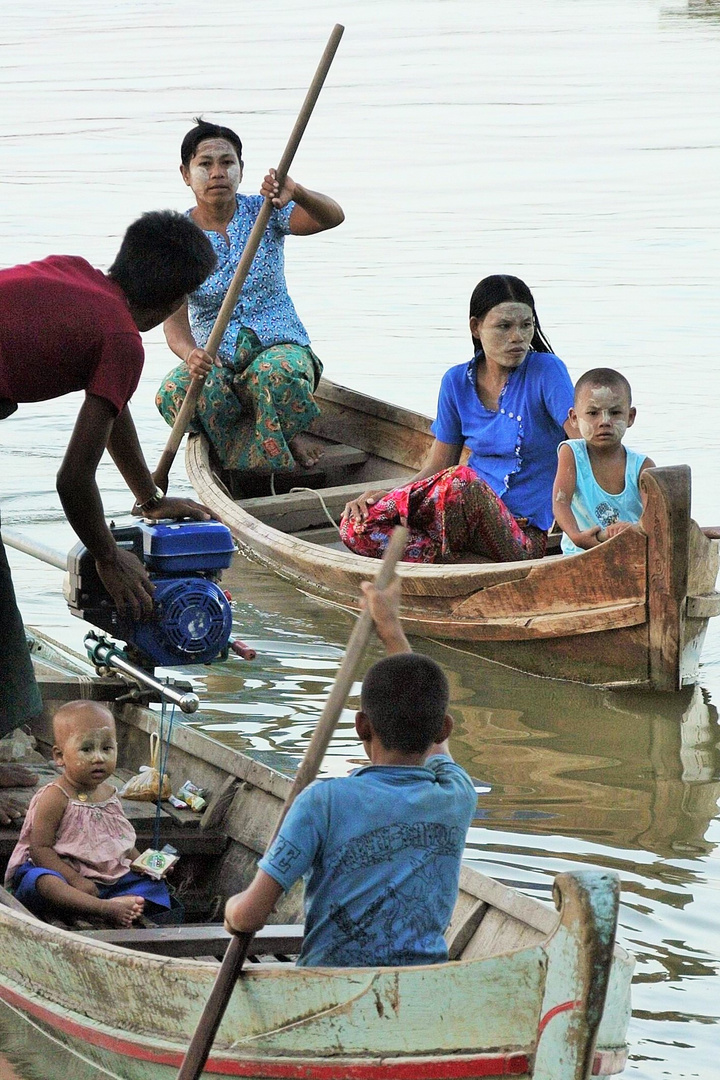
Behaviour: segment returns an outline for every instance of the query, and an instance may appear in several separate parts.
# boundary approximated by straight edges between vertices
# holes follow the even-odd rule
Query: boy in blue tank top
[[[447,711],[449,688],[444,672],[432,659],[411,652],[398,618],[400,583],[379,592],[367,581],[362,587],[379,635],[389,655],[371,667],[362,683],[361,708],[354,725],[371,763],[346,777],[318,781],[302,791],[289,809],[279,833],[263,859],[249,888],[227,900],[224,923],[228,932],[254,932],[263,926],[282,892],[303,875],[305,883],[305,936],[298,964],[316,966],[385,966],[431,964],[448,960],[444,935],[457,897],[459,874],[467,830],[475,813],[477,797],[470,777],[452,759],[447,745],[453,722]]]
[[[556,521],[563,531],[561,546],[564,554],[574,554],[592,548],[618,534],[640,519],[643,511],[643,500],[639,488],[639,477],[644,470],[655,466],[651,459],[624,446],[622,441],[627,429],[635,423],[636,410],[632,405],[630,384],[623,375],[613,369],[597,368],[583,374],[575,386],[574,407],[569,410],[569,419],[583,438],[567,440],[558,446],[558,466],[553,492],[553,505]]]

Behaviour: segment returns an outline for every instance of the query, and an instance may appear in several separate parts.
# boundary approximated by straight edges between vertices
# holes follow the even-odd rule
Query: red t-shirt
[[[107,400],[120,412],[130,399],[138,384],[144,361],[142,341],[120,287],[81,257],[57,255],[39,261],[0,270],[0,397],[16,403],[52,399],[82,389]]]

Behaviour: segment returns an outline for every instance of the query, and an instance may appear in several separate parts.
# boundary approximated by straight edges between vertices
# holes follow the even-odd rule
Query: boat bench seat
[[[319,475],[336,470],[364,464],[368,459],[368,453],[353,446],[337,443],[326,443],[322,455],[316,464],[307,467],[297,466],[293,469],[273,470],[276,477],[288,477],[302,480],[312,476]],[[265,473],[270,474],[271,470],[259,468],[253,471],[255,476]]]
[[[219,856],[224,852],[228,842],[227,836],[223,833],[210,830],[186,830],[161,824],[161,844],[170,844],[175,847],[180,856],[197,855],[203,854],[209,857]],[[19,838],[19,827],[10,827],[0,828],[0,862],[6,865]],[[137,847],[141,852],[155,843],[151,826],[141,829],[135,825],[137,836]]]
[[[217,829],[200,827],[202,817],[190,810],[177,809],[164,802],[160,815],[160,835],[162,844],[170,844],[178,850],[179,856],[205,854],[210,857],[222,854],[229,841],[225,833]],[[154,831],[156,808],[154,803],[122,799],[123,810],[137,833],[137,847],[141,851],[154,845]],[[0,864],[5,866],[18,840],[22,822],[18,820],[7,826],[0,827]],[[26,807],[36,790],[45,785],[49,779],[59,774],[33,766],[41,774],[40,781],[36,787],[4,789],[3,793]],[[118,787],[130,774],[116,774],[112,779]]]
[[[190,924],[146,929],[133,927],[127,929],[91,930],[83,932],[82,937],[126,947],[145,952],[180,958],[184,957],[213,956],[221,959],[231,938],[221,924]],[[304,932],[303,925],[286,924],[266,925],[255,934],[248,951],[248,956],[275,956],[284,957],[297,955],[301,948]]]
[[[367,462],[369,453],[354,446],[337,443],[326,443],[321,458],[312,466],[273,470],[261,467],[250,470],[218,470],[214,477],[234,500],[266,492],[271,481],[276,492],[287,492],[292,486],[304,486],[319,488],[327,484],[329,478],[337,479],[344,474],[351,475]]]
[[[365,481],[333,487],[237,500],[239,507],[265,524],[270,525],[284,532],[293,532],[326,524],[327,518],[324,506],[335,521],[339,520],[346,503],[361,494],[372,485]],[[409,480],[407,476],[378,480],[378,485],[389,491],[402,486]]]

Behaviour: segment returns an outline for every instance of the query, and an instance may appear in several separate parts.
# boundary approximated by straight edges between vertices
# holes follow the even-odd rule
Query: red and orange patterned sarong
[[[345,516],[340,521],[340,534],[345,545],[357,554],[375,558],[382,558],[394,526],[407,523],[409,538],[402,561],[431,563],[454,562],[469,553],[500,562],[541,558],[545,553],[546,533],[533,525],[521,526],[494,491],[468,466],[456,466],[388,493],[371,506],[365,521],[357,522]]]

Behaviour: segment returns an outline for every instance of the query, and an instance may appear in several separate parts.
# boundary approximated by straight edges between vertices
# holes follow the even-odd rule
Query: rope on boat
[[[307,487],[294,487],[290,489],[290,493],[308,492],[316,496],[320,502],[327,518],[331,525],[337,532],[340,536],[340,530],[338,525],[332,517],[322,496],[318,490]]]
[[[290,493],[308,492],[316,496],[320,502],[324,512],[330,524],[337,532],[340,535],[339,527],[330,513],[322,496],[317,489],[306,487],[291,487]],[[277,495],[275,487],[275,473],[270,473],[270,486],[272,497]]]
[[[171,736],[175,715],[175,706],[173,702],[170,707],[170,715],[167,733],[165,738],[164,729],[168,705],[167,700],[163,695],[158,735],[159,741],[158,764],[159,782],[153,831],[153,844],[156,851],[160,851],[160,827],[162,808],[162,794],[163,780],[167,765],[171,740]]]

